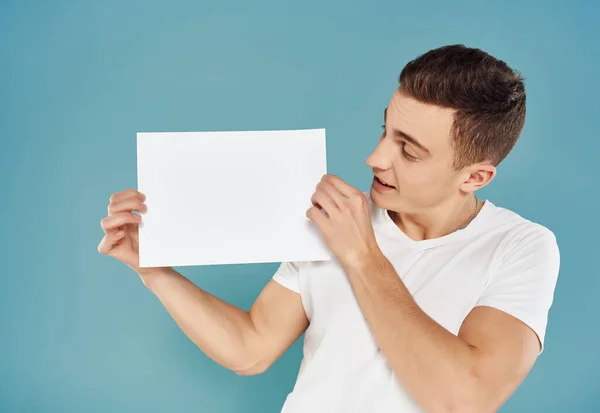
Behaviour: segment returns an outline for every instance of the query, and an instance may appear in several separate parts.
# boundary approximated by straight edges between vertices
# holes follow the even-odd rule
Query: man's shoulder
[[[505,207],[496,206],[489,201],[485,201],[489,203],[486,224],[502,233],[502,243],[507,254],[514,253],[527,246],[529,251],[534,244],[537,248],[549,249],[558,252],[556,236],[550,228],[540,223],[525,217],[515,211]]]
[[[497,225],[505,226],[512,233],[528,233],[541,235],[554,236],[553,231],[548,227],[542,224],[524,216],[514,210],[493,204],[491,201],[487,200],[489,212],[489,221]]]

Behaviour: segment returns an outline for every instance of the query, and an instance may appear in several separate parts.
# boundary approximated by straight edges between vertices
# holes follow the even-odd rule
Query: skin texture
[[[378,248],[372,228],[366,199],[360,191],[333,175],[325,175],[318,185],[312,198],[313,206],[306,214],[318,228],[328,246],[345,268],[358,302],[380,347],[397,375],[417,401],[427,412],[495,412],[522,381],[534,363],[540,348],[536,334],[522,322],[503,312],[487,307],[477,307],[467,316],[458,336],[454,336],[426,315],[415,303],[392,266]],[[243,375],[257,374],[266,370],[307,328],[308,322],[299,295],[271,280],[248,312],[236,307],[204,291],[171,268],[138,268],[137,230],[145,209],[145,196],[132,188],[113,195],[110,200],[107,217],[100,222],[105,234],[98,247],[99,252],[123,261],[137,273],[146,287],[155,294],[187,336],[206,354],[221,365]],[[393,94],[387,108],[384,133],[366,162],[376,175],[396,189],[383,192],[372,187],[370,193],[375,204],[392,212],[390,216],[402,231],[415,240],[440,237],[453,231],[471,217],[475,204],[474,192],[488,184],[495,176],[496,168],[488,162],[474,164],[457,171],[450,167],[454,156],[450,138],[454,111],[418,102],[398,89]],[[417,139],[426,150],[422,149],[406,136]]]

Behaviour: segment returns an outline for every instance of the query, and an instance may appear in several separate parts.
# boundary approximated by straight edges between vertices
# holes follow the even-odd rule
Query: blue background
[[[599,56],[598,3],[575,1],[558,4],[516,1],[485,5],[479,2],[384,1],[214,1],[1,1],[0,6],[0,120],[1,224],[0,239],[0,411],[33,413],[100,412],[278,412],[297,375],[301,355],[299,340],[266,374],[241,378],[211,361],[184,335],[158,301],[127,266],[96,251],[103,234],[100,225],[111,193],[136,186],[136,131],[182,131],[327,128],[328,171],[367,191],[372,176],[364,161],[379,139],[382,111],[396,87],[398,74],[409,59],[443,44],[463,43],[489,52],[525,74],[528,99],[528,118],[522,137],[483,196],[555,231],[562,251],[561,273],[550,318],[545,350],[529,376],[501,412],[600,412],[600,329],[600,282],[596,262],[600,255],[598,207],[599,194],[598,83]],[[277,268],[276,264],[177,268],[201,287],[247,310]]]

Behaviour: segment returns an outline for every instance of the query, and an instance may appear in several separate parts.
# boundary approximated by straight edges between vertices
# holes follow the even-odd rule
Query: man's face
[[[456,171],[451,167],[455,152],[451,147],[450,133],[454,118],[454,110],[419,102],[398,88],[393,95],[385,112],[385,129],[376,148],[367,159],[367,164],[381,180],[393,187],[384,189],[375,179],[371,187],[370,194],[373,201],[378,207],[405,213],[418,212],[423,209],[433,207],[458,194],[460,182],[465,178],[465,171]]]

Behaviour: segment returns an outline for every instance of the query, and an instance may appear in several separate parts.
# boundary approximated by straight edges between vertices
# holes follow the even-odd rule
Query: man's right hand
[[[261,292],[251,309],[247,312],[212,295],[201,289],[181,274],[169,267],[139,268],[139,255],[138,232],[141,215],[132,212],[146,212],[145,195],[133,189],[128,189],[111,196],[108,208],[108,216],[100,221],[105,234],[98,247],[99,252],[122,261],[138,273],[145,286],[156,295],[185,334],[206,354],[218,363],[242,375],[259,374],[265,370],[306,330],[308,323],[300,295],[271,280]]]
[[[101,220],[101,226],[105,233],[105,235],[98,245],[98,251],[105,255],[111,256],[125,263],[141,276],[146,273],[150,273],[158,268],[139,268],[139,249],[138,236],[139,224],[142,219],[141,213],[146,212],[145,195],[134,189],[126,189],[126,190],[113,194],[110,198],[108,206],[108,215]],[[135,215],[133,211],[139,212]]]

